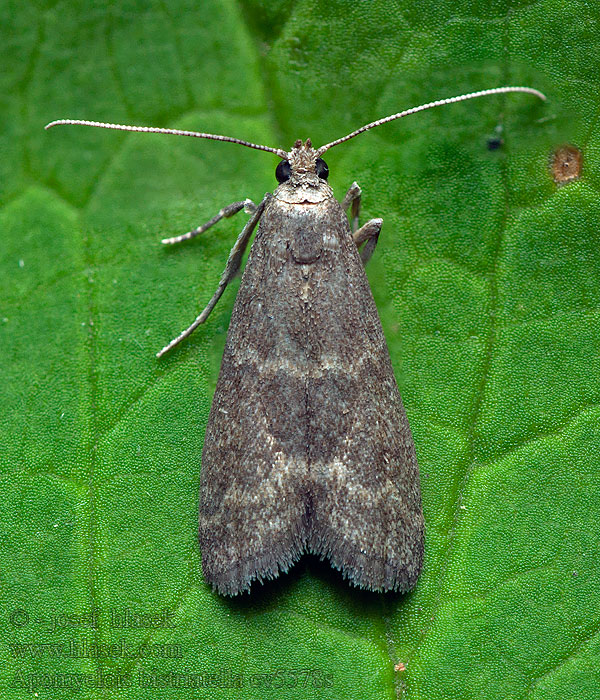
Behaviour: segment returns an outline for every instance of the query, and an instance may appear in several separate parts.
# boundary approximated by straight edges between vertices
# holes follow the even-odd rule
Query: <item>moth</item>
[[[500,87],[427,103],[369,123],[343,137],[315,149],[310,140],[296,142],[289,152],[222,135],[66,119],[46,125],[75,124],[131,131],[155,132],[225,141],[273,153],[281,159],[276,169],[277,188],[256,205],[248,199],[230,204],[203,225],[183,235],[163,240],[168,245],[197,237],[220,220],[244,210],[251,215],[234,245],[214,296],[192,324],[158,353],[159,357],[190,335],[209,315],[231,279],[238,274],[245,249],[257,228],[232,313],[221,369],[207,425],[202,458],[199,529],[203,573],[207,582],[221,594],[233,596],[250,589],[252,581],[271,579],[286,571],[307,551],[330,561],[353,585],[373,591],[407,591],[415,587],[423,562],[424,524],[415,447],[364,266],[375,249],[383,221],[377,217],[358,227],[361,190],[355,181],[340,203],[332,195],[324,152],[372,128],[425,109],[487,95],[515,92],[529,93],[545,100],[543,93],[529,87]]]

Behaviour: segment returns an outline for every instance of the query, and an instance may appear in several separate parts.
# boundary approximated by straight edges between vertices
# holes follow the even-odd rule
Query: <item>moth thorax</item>
[[[315,168],[317,155],[309,137],[304,144],[298,139],[289,153],[288,160],[293,172],[306,172],[315,173]]]

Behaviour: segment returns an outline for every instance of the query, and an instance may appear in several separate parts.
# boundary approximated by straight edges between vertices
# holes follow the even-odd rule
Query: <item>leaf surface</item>
[[[372,2],[179,1],[171,2],[5,4],[2,9],[0,169],[2,382],[1,477],[2,697],[119,698],[395,698],[418,700],[592,700],[600,687],[599,597],[600,292],[598,78],[598,15],[587,2]],[[354,179],[363,189],[363,219],[381,215],[385,226],[368,271],[418,449],[427,529],[425,570],[413,594],[381,597],[352,589],[328,565],[306,557],[288,574],[236,601],[219,598],[203,583],[196,537],[198,484],[203,436],[237,284],[228,289],[207,323],[171,355],[157,362],[153,354],[191,321],[212,295],[244,215],[227,220],[193,243],[166,250],[158,240],[188,231],[234,200],[260,198],[275,187],[273,156],[222,143],[69,127],[43,132],[45,122],[66,117],[204,130],[289,149],[297,137],[323,144],[379,117],[431,100],[504,84],[530,85],[548,93],[547,105],[526,94],[494,97],[436,109],[379,128],[327,153],[331,184],[340,199]],[[549,172],[549,155],[562,143],[576,144],[584,154],[582,178],[558,188]],[[490,151],[486,140],[501,136],[503,145]]]

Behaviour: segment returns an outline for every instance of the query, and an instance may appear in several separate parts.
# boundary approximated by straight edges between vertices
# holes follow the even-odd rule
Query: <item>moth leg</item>
[[[355,242],[358,247],[364,243],[365,244],[360,252],[360,254],[363,264],[366,264],[374,252],[378,239],[383,221],[380,217],[368,221],[359,229],[352,234]]]
[[[213,217],[209,221],[198,227],[184,234],[175,237],[163,239],[161,242],[164,244],[172,244],[191,239],[198,235],[203,233],[223,218],[228,218],[234,215],[243,209],[248,213],[254,213],[256,210],[256,205],[249,199],[245,199],[247,200],[235,202],[223,208]]]
[[[372,255],[376,246],[382,223],[382,219],[372,219],[365,224],[359,229],[358,226],[362,191],[356,180],[348,190],[341,204],[342,208],[346,211],[351,207],[351,228],[354,240],[358,247],[365,243],[360,253],[363,264],[366,264]]]
[[[347,212],[350,206],[352,207],[351,212],[352,219],[351,224],[351,229],[354,235],[358,229],[359,218],[361,198],[362,191],[356,180],[350,187],[345,196],[341,204],[342,208]]]
[[[244,227],[237,239],[231,251],[224,271],[216,291],[206,307],[190,326],[168,344],[159,351],[156,356],[159,358],[187,337],[201,324],[207,319],[216,304],[230,281],[237,275],[240,267],[242,258],[250,238],[262,214],[266,204],[271,195],[268,193],[254,210],[253,214]]]

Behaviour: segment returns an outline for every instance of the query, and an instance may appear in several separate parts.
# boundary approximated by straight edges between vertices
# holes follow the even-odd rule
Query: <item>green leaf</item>
[[[409,698],[413,700],[592,700],[600,687],[600,477],[600,269],[598,131],[599,20],[593,4],[581,1],[505,2],[218,1],[165,3],[128,1],[117,3],[5,3],[2,8],[0,170],[2,383],[0,548],[2,697],[94,698]],[[211,296],[245,215],[229,219],[193,243],[165,250],[158,240],[190,230],[236,199],[259,198],[274,187],[275,157],[229,144],[69,127],[43,132],[45,122],[66,117],[205,130],[289,149],[296,137],[323,144],[371,120],[423,102],[503,84],[532,85],[549,95],[547,105],[528,95],[506,95],[443,107],[381,127],[331,151],[327,158],[338,197],[357,179],[363,190],[363,217],[385,218],[379,246],[368,270],[417,446],[427,527],[425,569],[413,594],[377,596],[353,589],[325,563],[306,557],[288,574],[236,601],[215,596],[202,580],[197,540],[197,494],[203,436],[237,284],[228,289],[207,323],[171,355],[157,362],[153,354],[192,320]],[[559,188],[552,180],[548,158],[564,142],[580,147],[584,164],[581,178]],[[500,132],[504,145],[489,151],[486,140]]]

